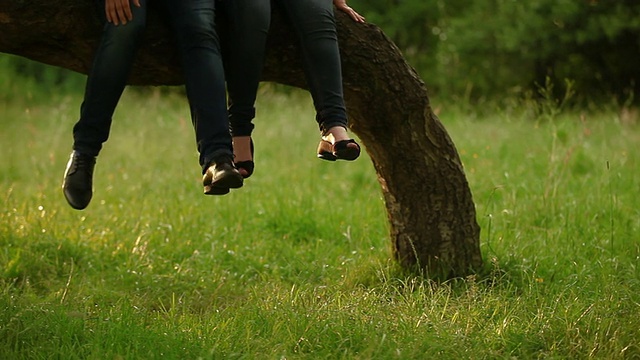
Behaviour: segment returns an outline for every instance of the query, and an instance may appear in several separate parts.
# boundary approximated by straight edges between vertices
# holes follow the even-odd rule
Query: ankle
[[[233,136],[233,144],[234,158],[235,162],[245,161],[252,160],[253,156],[252,157],[251,144],[251,136]]]
[[[350,139],[348,135],[347,130],[345,127],[341,126],[334,126],[329,129],[323,134],[322,139],[328,141],[333,144],[337,142]]]

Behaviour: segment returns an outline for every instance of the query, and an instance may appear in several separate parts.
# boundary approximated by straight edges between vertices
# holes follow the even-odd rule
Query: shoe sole
[[[215,181],[208,184],[204,184],[204,195],[224,195],[230,192],[230,189],[235,189],[243,187],[243,179],[241,174],[237,173],[228,173],[223,176]]]
[[[230,192],[230,188],[223,188],[219,187],[205,186],[204,189],[204,194],[207,195],[225,195],[229,193]]]
[[[333,153],[329,152],[321,152],[317,154],[317,157],[320,159],[328,161],[332,161],[332,162],[337,160],[337,158]]]
[[[335,156],[332,152],[322,152],[317,154],[317,158],[328,161],[333,161],[342,160],[351,161],[356,160],[359,156],[361,152],[357,149],[348,149],[350,148],[336,152]]]
[[[358,158],[360,154],[360,149],[356,148],[347,147],[347,148],[337,151],[335,154],[336,159],[340,159],[348,161],[352,161],[357,159]]]

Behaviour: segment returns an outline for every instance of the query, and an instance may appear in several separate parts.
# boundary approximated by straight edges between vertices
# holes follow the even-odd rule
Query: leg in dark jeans
[[[73,130],[74,140],[74,150],[90,156],[97,156],[102,147],[103,143],[107,141],[114,111],[124,89],[132,66],[135,54],[139,46],[146,24],[146,0],[140,0],[141,7],[132,6],[133,19],[123,25],[115,25],[106,21],[104,14],[104,1],[98,1],[104,20],[104,26],[100,42],[95,54],[93,64],[88,75],[79,121],[75,125]]]
[[[225,2],[223,10],[228,37],[224,40],[223,56],[225,60],[225,72],[229,97],[229,118],[233,136],[250,136],[254,126],[251,122],[255,116],[255,100],[264,62],[266,42],[270,23],[270,0],[234,0]]]
[[[327,141],[320,142],[323,148],[319,150],[319,157],[328,160],[343,159],[352,160],[358,157],[361,148],[346,134],[347,118],[343,95],[341,65],[332,1],[328,0],[278,0],[277,4],[283,8],[299,39],[303,58],[303,66],[316,111],[316,119],[323,135],[328,135]],[[244,140],[244,145],[235,147],[237,165],[247,178],[253,170],[253,154],[239,149],[249,147],[245,143],[253,144],[248,137],[253,129],[252,120],[255,114],[253,106],[258,85],[251,87],[241,83],[247,79],[243,76],[248,67],[255,66],[242,60],[242,47],[247,52],[264,49],[266,38],[262,29],[268,26],[269,0],[244,0],[249,2],[252,12],[247,4],[233,8],[240,14],[232,15],[231,19],[236,21],[236,27],[231,27],[230,45],[235,48],[230,50],[231,57],[227,71],[229,75],[228,84],[231,101],[230,113],[232,133],[237,144],[236,138]],[[247,168],[243,169],[243,163],[249,163]],[[244,41],[236,40],[244,36]],[[235,79],[233,73],[238,74]]]
[[[347,117],[343,94],[341,65],[336,26],[333,10],[333,3],[329,0],[308,0],[304,1],[290,0],[277,0],[283,8],[299,39],[302,54],[303,66],[316,111],[316,119],[322,135],[322,139],[318,147],[317,154],[320,159],[334,161],[338,159],[349,160],[355,160],[360,154],[360,146],[347,136]]]
[[[250,137],[254,127],[252,121],[255,116],[255,105],[256,97],[264,62],[267,37],[270,23],[271,11],[270,0],[235,0],[222,2],[223,19],[227,35],[223,43],[223,57],[225,61],[225,72],[229,97],[229,116],[231,133],[233,137],[235,162],[236,166],[243,176],[247,179],[253,172],[253,141]]]
[[[185,82],[197,144],[197,148],[200,154],[199,162],[202,167],[205,194],[221,195],[228,193],[230,188],[238,188],[242,186],[242,177],[233,165],[233,152],[226,103],[225,80],[219,40],[215,28],[215,0],[164,0],[163,3],[175,35],[177,46],[181,55],[181,62],[185,77]]]
[[[302,52],[303,66],[316,111],[316,119],[323,135],[332,127],[337,126],[347,127],[347,118],[343,95],[341,64],[338,43],[336,25],[333,10],[333,3],[329,0],[277,0],[286,13],[288,19],[292,24],[298,38]]]
[[[200,164],[203,168],[203,173],[212,160],[219,155],[232,155],[231,137],[229,133],[224,73],[218,36],[215,30],[214,22],[215,8],[214,0],[165,0],[164,4],[175,35],[176,42],[181,56],[181,62],[185,77],[186,90],[191,112],[192,121],[195,131],[198,150],[200,154]]]
[[[102,148],[103,143],[108,139],[114,111],[123,91],[146,25],[146,0],[140,0],[140,7],[131,6],[133,18],[125,24],[115,25],[106,20],[104,0],[97,2],[104,19],[103,31],[99,45],[94,56],[94,61],[87,79],[84,98],[81,108],[79,121],[74,125],[73,132],[74,141],[73,150],[65,171],[63,186],[63,193],[68,203],[75,209],[81,210],[87,207],[91,200],[93,192],[92,181],[96,157]]]

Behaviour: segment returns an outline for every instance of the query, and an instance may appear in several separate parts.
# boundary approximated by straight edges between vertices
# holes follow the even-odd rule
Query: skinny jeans
[[[222,155],[232,155],[232,149],[226,105],[226,97],[224,73],[218,36],[215,29],[215,0],[159,0],[158,4],[169,22],[174,34],[185,79],[185,84],[199,155],[199,162],[204,171],[213,160]],[[123,25],[115,25],[106,21],[104,1],[98,1],[104,22],[101,39],[95,54],[92,67],[87,78],[84,98],[80,111],[80,119],[73,127],[74,143],[74,150],[88,155],[97,156],[109,136],[113,113],[126,85],[134,60],[136,52],[142,40],[147,18],[148,0],[140,0],[141,7],[131,6],[133,19]]]
[[[333,4],[331,0],[275,0],[275,5],[282,8],[298,40],[302,58],[303,67],[316,112],[316,120],[322,135],[333,126],[347,126],[347,116],[344,102],[341,64]],[[230,22],[229,33],[229,51],[223,51],[226,58],[225,68],[229,100],[229,119],[233,136],[249,136],[254,128],[252,121],[255,116],[254,104],[264,61],[268,29],[270,24],[271,4],[270,0],[232,0],[236,7],[226,15]]]

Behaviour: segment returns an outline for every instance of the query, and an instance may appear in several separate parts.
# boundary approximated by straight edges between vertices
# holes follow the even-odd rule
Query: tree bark
[[[398,48],[375,25],[354,23],[344,14],[336,12],[342,60],[346,102],[352,131],[357,134],[373,162],[384,197],[390,224],[393,255],[403,267],[425,271],[431,277],[448,277],[463,276],[480,269],[482,261],[479,245],[479,228],[471,192],[456,148],[430,105],[426,86],[411,66],[407,64]],[[92,54],[100,34],[101,25],[93,1],[73,0],[0,0],[0,51],[19,55],[41,62],[87,74],[92,60]],[[138,55],[130,80],[131,85],[177,85],[182,83],[182,77],[168,27],[157,14],[150,12],[145,42]],[[280,83],[307,89],[294,36],[278,10],[274,6],[274,11],[263,80]]]

